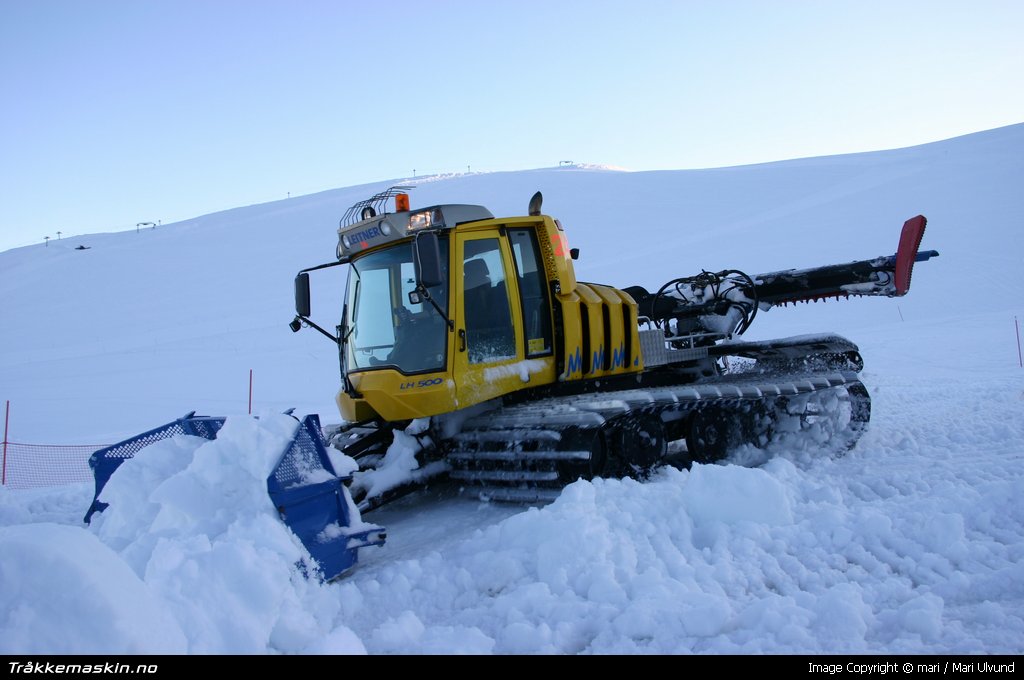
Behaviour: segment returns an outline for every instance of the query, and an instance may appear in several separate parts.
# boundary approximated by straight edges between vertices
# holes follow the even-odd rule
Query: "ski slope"
[[[12,401],[12,441],[55,443],[109,443],[192,411],[230,416],[218,441],[174,440],[153,447],[121,468],[108,487],[116,502],[88,529],[81,524],[91,487],[0,491],[0,652],[491,653],[1023,652],[1024,636],[1024,371],[1018,366],[1013,317],[1024,317],[1024,239],[1021,235],[1024,124],[908,149],[697,171],[629,172],[583,167],[419,179],[412,205],[461,202],[485,204],[496,214],[522,214],[533,191],[544,191],[545,212],[559,218],[580,255],[578,279],[651,288],[680,275],[730,268],[756,273],[892,254],[903,220],[922,212],[930,219],[923,246],[942,255],[917,267],[909,297],[812,304],[760,314],[747,339],[836,331],[857,341],[865,358],[864,381],[874,398],[871,427],[852,452],[838,459],[821,458],[810,446],[747,455],[728,464],[661,471],[643,485],[631,480],[578,481],[544,509],[481,503],[447,489],[409,498],[368,517],[390,530],[385,548],[363,550],[360,567],[336,585],[309,584],[292,570],[298,548],[259,486],[267,457],[290,419],[275,415],[290,406],[335,421],[336,348],[315,333],[290,333],[294,272],[333,257],[337,219],[349,205],[388,185],[366,185],[223,212],[136,233],[86,235],[0,253],[4,333],[0,333],[0,400]],[[340,310],[341,272],[314,280],[314,318],[330,326]],[[249,369],[255,373],[255,420],[246,416]]]

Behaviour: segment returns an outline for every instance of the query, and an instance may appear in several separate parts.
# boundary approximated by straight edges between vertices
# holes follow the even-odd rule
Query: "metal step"
[[[517,482],[545,482],[558,480],[559,475],[557,471],[484,470],[451,470],[450,478],[468,481]]]
[[[560,494],[562,489],[538,488],[492,487],[476,487],[471,490],[483,500],[503,502],[534,503],[554,501]]]
[[[520,428],[502,429],[491,430],[483,429],[457,433],[452,440],[462,443],[499,442],[518,441],[557,442],[561,440],[561,433],[552,430]]]
[[[589,460],[591,456],[590,451],[565,451],[539,450],[532,451],[456,451],[446,454],[446,458],[450,461],[500,461],[504,462],[525,461],[542,461]]]
[[[504,408],[467,421],[464,426],[468,428],[478,427],[482,430],[489,429],[528,429],[532,423],[546,427],[562,427],[579,426],[598,427],[606,421],[599,413],[581,411],[573,409],[550,410],[533,407],[513,407]]]

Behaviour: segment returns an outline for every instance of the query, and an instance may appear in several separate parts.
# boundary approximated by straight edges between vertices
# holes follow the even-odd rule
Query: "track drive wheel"
[[[619,444],[618,458],[621,465],[621,474],[636,477],[644,477],[666,458],[667,452],[667,443],[664,425],[657,414],[643,414],[630,418],[618,426],[614,431]]]
[[[767,441],[769,421],[765,405],[759,402],[747,402],[729,407],[721,406],[711,406],[698,410],[691,416],[688,426],[686,438],[687,449],[692,461],[700,463],[712,463],[725,458],[733,450],[745,444],[760,446]]]
[[[736,446],[740,438],[739,428],[734,419],[730,419],[724,409],[717,407],[708,407],[697,411],[691,416],[686,439],[687,448],[692,460],[699,463],[712,463],[725,457],[731,448]]]

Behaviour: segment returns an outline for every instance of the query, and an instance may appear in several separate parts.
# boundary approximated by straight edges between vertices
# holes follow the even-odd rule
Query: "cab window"
[[[551,316],[546,282],[534,231],[527,229],[515,229],[508,232],[517,274],[522,310],[526,351],[528,357],[550,354],[552,350]]]
[[[463,279],[466,343],[470,364],[487,363],[514,358],[516,353],[514,331],[510,311],[509,298],[501,255],[499,239],[495,238],[465,240],[463,258]]]

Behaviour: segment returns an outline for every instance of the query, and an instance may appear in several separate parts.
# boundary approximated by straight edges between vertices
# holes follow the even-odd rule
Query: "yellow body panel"
[[[358,422],[372,418],[374,411],[385,420],[396,421],[426,417],[458,409],[454,383],[448,371],[407,376],[394,369],[381,369],[350,374],[350,379],[355,389],[362,394],[362,399],[353,399],[342,391],[338,393],[337,399],[342,416],[347,420]]]
[[[564,380],[590,379],[636,372],[643,368],[640,356],[636,304],[628,294],[607,286],[579,283],[572,294],[559,296],[562,308],[565,343]]]

